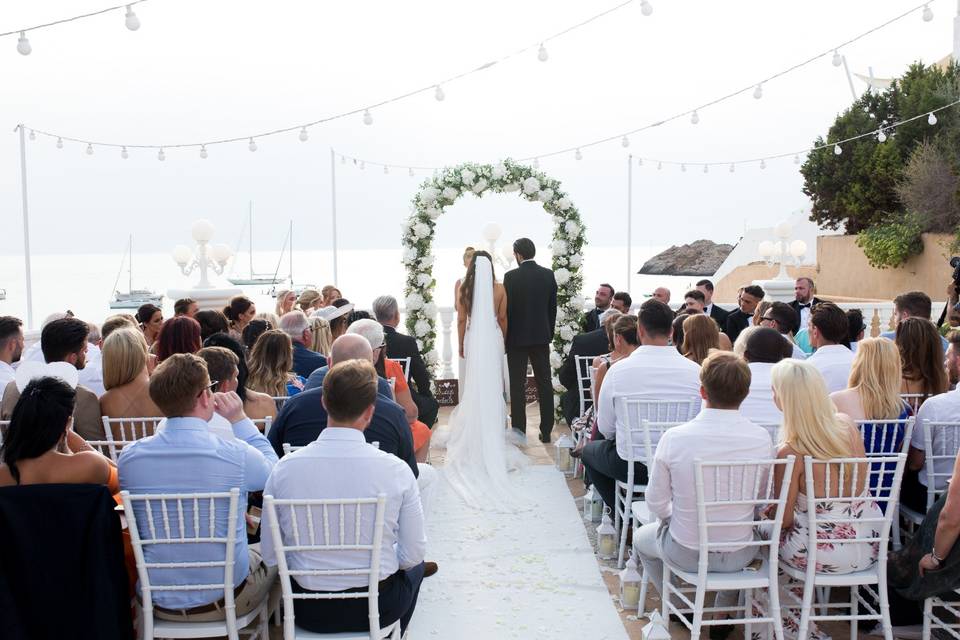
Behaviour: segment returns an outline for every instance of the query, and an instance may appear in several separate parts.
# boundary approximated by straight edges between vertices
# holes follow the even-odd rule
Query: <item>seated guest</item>
[[[851,351],[856,353],[858,344],[864,337],[866,329],[867,328],[863,317],[862,311],[858,309],[850,309],[845,312],[848,320],[848,339]]]
[[[639,347],[639,339],[637,331],[638,316],[628,315],[612,315],[604,321],[608,333],[611,349],[610,353],[597,357],[592,364],[596,370],[595,378],[591,391],[594,403],[598,401],[601,388],[607,373],[613,364],[630,356]]]
[[[588,333],[596,330],[601,327],[600,318],[611,306],[615,291],[611,284],[604,283],[599,285],[595,293],[594,301],[595,307],[584,314],[584,332]],[[469,266],[469,261],[466,266]]]
[[[395,457],[368,445],[364,432],[372,422],[378,400],[376,374],[370,363],[356,360],[334,365],[325,377],[322,389],[322,404],[328,415],[328,425],[314,442],[279,461],[263,493],[278,499],[341,499],[386,496],[386,513],[383,524],[378,595],[379,623],[382,628],[400,620],[402,631],[406,630],[416,605],[420,585],[426,570],[424,559],[426,540],[422,507],[416,480],[408,467]],[[298,627],[317,633],[361,632],[370,628],[367,598],[332,599],[294,599],[295,622]],[[340,551],[327,554],[291,552],[286,559],[293,570],[336,570],[345,566],[359,566],[369,562],[370,554],[365,551]],[[304,575],[291,577],[291,585],[296,593],[362,592],[368,589],[367,575],[343,576]],[[291,531],[304,523],[292,520],[290,510],[278,507],[280,534],[288,545],[300,538]],[[263,526],[262,547],[265,561],[272,566],[277,565],[276,544],[270,526]],[[367,509],[361,520],[370,528],[373,524],[371,511]],[[436,565],[431,562],[430,575],[436,571]]]
[[[224,347],[205,347],[195,354],[202,359],[206,365],[209,377],[216,382],[216,392],[221,393],[237,392],[239,388],[239,359],[233,352]],[[220,415],[214,414],[210,422],[211,429],[218,435],[229,439],[233,437],[232,426]]]
[[[572,341],[570,350],[558,372],[558,378],[561,384],[566,390],[561,396],[560,404],[564,417],[569,424],[579,415],[580,407],[578,384],[578,376],[582,373],[577,371],[576,356],[594,357],[609,353],[611,349],[608,335],[602,324],[608,317],[621,315],[614,309],[608,309],[602,315],[597,329],[575,335]]]
[[[767,327],[775,329],[786,338],[791,345],[791,357],[798,359],[806,359],[806,353],[795,344],[793,338],[799,327],[799,317],[791,305],[778,301],[770,304],[768,309],[764,311],[760,318],[759,326]]]
[[[921,513],[926,512],[927,491],[931,480],[926,471],[925,421],[936,422],[960,423],[960,391],[948,391],[929,398],[917,409],[916,419],[908,453],[907,470],[904,475],[901,488],[901,502],[910,508]],[[949,344],[945,359],[945,370],[951,385],[955,385],[960,379],[960,332],[953,331],[947,335]],[[936,474],[947,474],[953,466],[953,460],[934,460]],[[934,478],[936,482],[935,491],[940,492],[947,488],[946,476],[938,476]],[[932,431],[932,443],[935,450],[941,447],[938,438],[943,437],[939,431]]]
[[[102,342],[99,325],[87,322],[88,330],[87,336],[88,346],[86,361],[86,365],[83,369],[79,371],[79,383],[94,392],[99,398],[104,394],[105,390],[103,381],[102,364],[102,358],[100,346]]]
[[[305,289],[300,295],[296,302],[296,307],[300,309],[304,314],[308,315],[322,306],[323,298],[321,293],[314,289]]]
[[[333,285],[326,285],[321,290],[322,298],[317,307],[338,306],[334,304],[337,300],[344,299],[339,289]]]
[[[693,310],[698,313],[705,313],[706,303],[706,298],[702,291],[694,289],[685,293],[684,298],[684,307],[681,308],[682,311],[688,311]]]
[[[748,364],[751,374],[749,393],[740,406],[741,414],[755,423],[768,424],[780,424],[782,420],[782,413],[774,401],[771,383],[771,371],[775,364],[786,358],[791,357],[790,343],[775,329],[767,327],[761,327],[749,333],[746,342],[746,348],[743,356]]]
[[[104,342],[102,350],[103,358],[104,383],[107,390],[100,400],[100,411],[103,416],[114,418],[155,417],[161,415],[160,410],[150,398],[149,391],[148,355],[146,342],[141,332],[132,328],[122,328],[112,332]]]
[[[671,327],[671,338],[670,342],[676,349],[679,353],[683,354],[683,343],[684,339],[683,324],[686,319],[697,313],[695,311],[690,314],[684,312],[679,314],[674,317]]]
[[[145,336],[148,346],[152,349],[160,333],[163,323],[163,315],[161,309],[153,304],[147,303],[139,307],[135,316],[138,323]]]
[[[236,340],[242,340],[242,332],[245,326],[255,317],[257,312],[255,304],[247,297],[242,295],[233,297],[228,305],[223,308],[222,313],[227,318],[229,325],[228,331]]]
[[[807,360],[820,372],[824,379],[829,393],[846,389],[854,356],[846,345],[849,325],[845,314],[836,304],[824,301],[812,309],[810,316],[809,329],[811,343],[816,350]]]
[[[7,385],[15,379],[14,363],[19,363],[24,350],[24,338],[21,320],[12,316],[0,316],[0,395]]]
[[[762,327],[757,326],[748,326],[740,333],[732,347],[732,350],[734,354],[740,357],[744,357],[746,350],[747,343],[749,339],[750,335]]]
[[[667,305],[651,298],[641,305],[638,316],[638,333],[641,346],[628,357],[610,369],[606,376],[597,405],[598,431],[605,439],[589,443],[583,448],[582,459],[591,481],[600,493],[606,505],[613,508],[615,480],[626,481],[628,474],[626,437],[617,430],[625,428],[625,416],[618,416],[614,398],[630,394],[641,394],[660,401],[684,401],[699,397],[700,382],[699,378],[700,366],[680,354],[669,342],[673,313]],[[646,465],[638,462],[635,467],[635,480],[642,485],[647,480]]]
[[[254,318],[254,320],[260,320],[265,322],[269,325],[269,329],[274,329],[280,327],[280,317],[270,311],[260,311]]]
[[[720,330],[714,321],[700,311],[688,316],[683,320],[682,329],[683,338],[681,348],[683,356],[700,365],[706,359],[712,349],[720,349]]]
[[[313,336],[309,320],[302,311],[291,311],[280,319],[279,329],[286,333],[293,342],[293,364],[292,369],[297,375],[307,378],[317,369],[327,364],[325,356],[310,349],[313,343]]]
[[[622,291],[615,293],[611,302],[611,307],[619,311],[623,314],[628,314],[632,306],[632,299],[628,292]]]
[[[349,333],[335,341],[328,366],[317,370],[313,375],[310,382],[319,385],[308,389],[286,401],[273,423],[268,439],[279,457],[283,455],[283,442],[296,446],[304,446],[314,441],[327,425],[327,415],[321,402],[324,378],[329,371],[336,363],[359,359],[373,363],[373,353],[369,343],[364,337]],[[409,465],[415,476],[419,474],[413,446],[413,436],[402,408],[383,392],[389,392],[389,385],[385,380],[379,379],[376,407],[371,424],[364,434],[369,442],[378,442],[380,450],[395,455]]]
[[[236,393],[214,393],[204,360],[192,354],[176,354],[161,363],[151,377],[149,394],[167,419],[165,426],[154,435],[136,441],[123,448],[118,464],[121,488],[135,495],[150,494],[224,492],[240,488],[240,505],[247,505],[247,492],[262,491],[277,458],[266,439],[244,414],[242,401]],[[245,518],[237,518],[233,564],[234,570],[236,616],[243,616],[261,603],[275,581],[276,569],[265,567],[258,552],[248,548]],[[200,622],[224,619],[222,588],[196,591],[153,591],[154,615],[160,619]],[[144,545],[144,562],[214,562],[223,549],[219,545],[185,544],[181,545]],[[189,581],[210,584],[224,583],[224,568],[151,569],[151,584],[174,585]],[[221,438],[211,432],[208,424],[215,413],[229,421],[235,438]],[[226,516],[226,504],[222,502],[217,508],[220,516]],[[145,509],[143,502],[137,502],[136,509]]]
[[[66,317],[49,323],[42,329],[40,343],[44,360],[48,363],[65,362],[79,371],[83,369],[86,363],[86,354],[88,347],[87,336],[89,329],[86,323],[74,317]],[[73,414],[73,430],[86,440],[103,440],[104,436],[100,412],[99,400],[93,392],[81,385],[77,385],[75,408]],[[15,406],[20,397],[20,393],[14,380],[5,387],[0,408],[0,420],[10,420]]]
[[[245,349],[249,352],[253,347],[259,337],[265,332],[279,327],[264,319],[255,318],[242,330],[242,343]]]
[[[332,340],[335,340],[346,332],[346,330],[349,325],[349,315],[353,310],[353,305],[347,301],[342,299],[337,299],[332,304],[317,309],[315,313],[318,316],[327,320],[330,326]]]
[[[904,320],[911,317],[931,320],[932,303],[930,297],[922,291],[912,291],[897,296],[893,301],[894,305],[894,312],[893,319],[896,327]],[[894,340],[896,336],[895,330],[882,332],[879,336]],[[944,353],[949,346],[946,339],[941,336],[941,343]]]
[[[728,314],[725,326],[724,331],[733,343],[736,343],[737,338],[742,330],[751,325],[751,320],[754,312],[761,301],[763,300],[765,293],[762,288],[756,285],[751,285],[743,288],[738,297],[738,309]]]
[[[714,286],[712,282],[706,278],[697,282],[696,289],[703,293],[705,300],[704,313],[714,319],[723,330],[725,328],[728,312],[717,305],[713,301]]]
[[[830,394],[830,398],[839,412],[845,414],[853,420],[895,420],[907,418],[912,413],[900,396],[901,376],[902,378],[900,355],[895,344],[886,338],[869,338],[862,341],[851,366],[848,388]]]
[[[805,492],[806,481],[803,460],[806,455],[820,461],[836,458],[864,458],[866,454],[860,432],[847,416],[837,413],[827,394],[827,386],[823,377],[809,361],[785,359],[773,368],[772,379],[775,399],[784,416],[781,440],[777,454],[778,458],[796,455],[792,478],[783,478],[781,467],[775,480],[775,490],[778,494],[784,481],[795,488],[788,493],[780,544],[780,561],[802,571],[806,568],[807,552],[810,535]],[[878,549],[868,541],[839,545],[818,545],[817,561],[829,569],[829,574],[842,574],[865,570],[877,561]],[[847,518],[851,538],[869,537],[874,523],[883,516],[875,502],[834,502],[824,501],[820,513],[826,518]],[[805,588],[802,583],[781,574],[779,585],[784,629],[798,629],[801,609],[796,605],[797,595]],[[867,490],[868,466],[861,463],[855,471],[852,464],[847,464],[843,475],[838,465],[832,465],[830,495],[837,495],[836,482],[843,477],[843,495],[862,495]],[[827,466],[818,466],[813,482],[820,497],[826,482]],[[816,624],[811,621],[809,638],[824,638]],[[830,303],[822,303],[811,311],[811,325],[819,308]],[[859,519],[868,520],[861,525]]]
[[[911,399],[911,405],[917,409],[926,398],[945,392],[948,388],[946,372],[943,366],[945,352],[941,346],[941,337],[931,321],[916,317],[909,317],[899,321],[895,334],[895,341],[900,354],[903,377],[899,392],[906,394],[919,394],[919,397]]]
[[[705,359],[700,375],[700,393],[704,405],[697,416],[685,424],[666,430],[660,437],[651,465],[645,499],[651,513],[669,525],[664,527],[658,522],[642,525],[634,535],[634,547],[654,586],[660,591],[663,581],[663,557],[685,571],[698,571],[700,537],[697,504],[696,460],[722,462],[769,460],[774,453],[768,431],[746,419],[739,409],[750,388],[751,374],[746,362],[730,353],[717,352]],[[744,526],[729,526],[710,528],[708,536],[712,542],[733,543],[723,552],[712,551],[707,562],[709,572],[738,572],[750,564],[756,555],[757,546],[735,546],[752,542],[755,536],[753,529],[754,508],[742,506],[723,507],[725,523],[745,522]],[[736,606],[738,591],[722,591],[717,594],[716,607]],[[717,490],[713,474],[704,474],[704,490],[710,496]]]
[[[15,406],[0,449],[0,486],[60,483],[67,484],[81,483],[104,484],[113,493],[118,492],[117,470],[112,461],[96,451],[70,427],[77,396],[75,390],[64,380],[54,377],[39,377],[28,382]]]
[[[248,357],[249,376],[247,383],[250,389],[276,397],[295,395],[303,389],[305,380],[292,371],[293,363],[293,348],[291,339],[285,332],[278,330],[270,330],[261,335]]]
[[[214,310],[201,310],[193,318],[200,324],[201,332],[201,338],[204,342],[211,336],[218,333],[227,333],[229,329],[229,324],[227,318],[222,312]]]
[[[276,303],[274,313],[278,318],[293,310],[297,300],[297,295],[294,291],[286,289],[277,290],[275,297]]]
[[[761,319],[766,311],[772,306],[772,302],[767,300],[763,300],[758,304],[756,309],[755,309],[751,319],[751,326],[761,326]]]
[[[175,316],[185,316],[193,318],[199,310],[199,303],[191,298],[187,297],[187,298],[178,299],[174,305]]]
[[[230,351],[237,359],[238,372],[236,393],[244,403],[244,413],[252,420],[258,420],[271,416],[277,416],[277,405],[270,395],[252,390],[247,386],[247,382],[249,374],[246,362],[246,355],[240,343],[225,333],[216,333],[204,342],[204,348],[213,347],[223,347]]]
[[[380,296],[373,301],[373,310],[376,320],[383,326],[386,357],[396,360],[410,358],[409,370],[410,392],[417,409],[420,421],[431,427],[436,423],[439,408],[439,404],[432,394],[430,377],[415,338],[398,332],[397,328],[400,320],[399,307],[396,299],[391,296]]]
[[[202,342],[199,323],[192,318],[185,316],[178,316],[165,321],[155,344],[155,350],[158,362],[162,361],[175,354],[194,353],[202,347]]]
[[[321,317],[314,316],[310,318],[310,327],[313,339],[309,349],[324,356],[325,358],[329,356],[330,350],[332,343],[332,337],[329,322]]]

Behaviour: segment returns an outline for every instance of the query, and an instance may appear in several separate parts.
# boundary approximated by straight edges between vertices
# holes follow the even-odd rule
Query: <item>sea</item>
[[[168,289],[191,288],[198,280],[198,274],[183,276],[169,253],[135,253],[130,270],[120,254],[79,254],[33,255],[31,261],[34,320],[35,329],[51,313],[70,310],[78,317],[98,324],[115,312],[108,306],[115,290],[126,291],[130,283],[137,289],[146,288],[165,294],[163,305],[165,317],[172,314],[174,300],[165,295]],[[666,247],[635,247],[632,257],[632,274],[628,277],[626,248],[590,246],[585,249],[583,265],[584,283],[583,295],[592,303],[593,294],[600,283],[608,282],[618,290],[628,290],[635,303],[642,302],[658,286],[668,287],[677,300],[700,278],[681,276],[640,275],[636,273],[647,259]],[[339,250],[337,285],[343,295],[361,309],[370,309],[372,300],[382,294],[392,294],[402,301],[406,272],[401,260],[401,248]],[[25,265],[23,255],[2,255],[0,259],[0,289],[6,290],[6,299],[0,301],[0,315],[14,315],[27,321]],[[294,286],[334,284],[332,251],[327,250],[294,251],[292,264]],[[435,248],[436,303],[441,307],[453,305],[454,283],[463,275],[462,248]],[[289,255],[283,256],[278,252],[253,252],[253,268],[258,273],[277,274],[289,282],[291,267]],[[211,278],[215,285],[229,286],[226,276],[245,277],[249,274],[249,254],[241,253],[227,267],[225,274]],[[241,288],[261,310],[273,310],[274,305],[269,286],[246,286]],[[502,279],[504,265],[498,264],[495,268],[498,279]],[[549,264],[548,256],[542,256],[540,264]]]

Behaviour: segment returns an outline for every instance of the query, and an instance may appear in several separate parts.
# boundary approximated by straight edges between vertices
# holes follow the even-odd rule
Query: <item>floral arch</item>
[[[481,197],[487,193],[516,193],[528,201],[541,203],[554,220],[554,231],[551,244],[552,266],[558,286],[557,326],[551,356],[555,393],[562,391],[556,374],[569,350],[574,335],[579,331],[582,312],[582,252],[585,231],[578,211],[560,187],[560,183],[531,167],[519,164],[508,159],[496,165],[469,163],[443,169],[424,182],[412,203],[412,213],[403,225],[403,262],[408,271],[405,289],[406,327],[415,336],[430,365],[434,366],[440,361],[435,348],[437,307],[434,301],[435,280],[432,273],[435,257],[432,252],[436,221],[462,194],[471,193]]]

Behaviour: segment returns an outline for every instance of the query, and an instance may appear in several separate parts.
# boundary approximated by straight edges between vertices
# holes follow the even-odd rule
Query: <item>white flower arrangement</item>
[[[554,230],[551,246],[554,273],[558,287],[557,329],[550,358],[554,374],[553,386],[558,392],[563,390],[556,378],[556,373],[570,350],[570,343],[577,331],[582,312],[582,250],[584,243],[583,226],[577,209],[563,191],[559,182],[528,166],[515,163],[509,159],[493,165],[467,163],[439,171],[423,183],[412,203],[410,215],[401,227],[403,247],[402,260],[408,272],[405,294],[406,327],[416,339],[418,347],[430,368],[436,367],[440,360],[436,346],[438,309],[434,299],[433,267],[436,259],[432,252],[434,224],[448,206],[465,193],[473,193],[481,197],[487,193],[512,193],[521,191],[526,200],[541,202],[545,211],[553,218]]]

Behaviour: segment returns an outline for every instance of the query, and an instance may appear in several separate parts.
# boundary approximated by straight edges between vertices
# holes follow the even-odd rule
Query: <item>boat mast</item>
[[[129,259],[128,264],[128,292],[133,292],[132,285],[132,234],[130,234],[128,244]]]
[[[291,218],[289,226],[290,248],[289,260],[290,262],[290,276],[289,276],[291,288],[292,290],[294,281],[293,280],[293,223]]]
[[[249,231],[249,258],[250,276],[251,280],[254,277],[253,272],[253,244],[252,240],[253,236],[252,219],[252,200],[248,202],[248,209]]]

